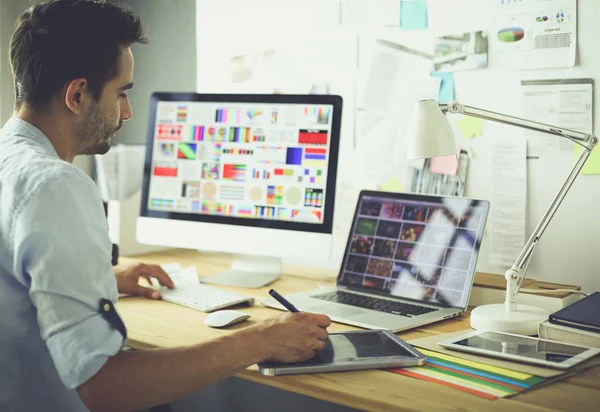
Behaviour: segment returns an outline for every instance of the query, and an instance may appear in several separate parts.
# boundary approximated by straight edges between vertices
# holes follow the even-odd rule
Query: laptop
[[[300,310],[326,314],[334,321],[370,329],[387,329],[397,332],[460,315],[466,310],[473,282],[478,255],[489,210],[489,201],[457,197],[371,191],[362,191],[359,196],[345,251],[335,286],[286,295],[284,296]],[[260,302],[270,307],[285,310],[276,300],[269,298]]]

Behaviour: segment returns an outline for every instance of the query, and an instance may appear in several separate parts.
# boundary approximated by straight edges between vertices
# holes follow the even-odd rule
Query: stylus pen
[[[287,309],[291,312],[299,312],[297,308],[293,305],[286,299],[273,289],[269,290],[269,294]]]

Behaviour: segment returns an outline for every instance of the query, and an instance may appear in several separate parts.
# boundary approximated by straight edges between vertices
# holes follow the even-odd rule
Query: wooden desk
[[[466,410],[491,412],[496,410],[541,411],[576,411],[597,410],[600,399],[600,366],[580,374],[541,388],[509,398],[488,401],[444,386],[384,371],[377,370],[322,374],[269,377],[261,376],[256,365],[240,373],[238,377],[316,398],[364,410],[420,410],[435,411]],[[240,309],[251,314],[250,320],[226,329],[213,329],[204,325],[203,320],[206,314],[165,302],[152,301],[139,298],[125,298],[119,301],[118,308],[128,329],[128,346],[136,349],[165,348],[197,344],[282,313],[276,310],[261,306],[258,302],[268,296],[268,289],[273,286],[281,293],[313,289],[317,287],[318,280],[335,274],[325,271],[314,270],[304,273],[315,275],[313,279],[295,276],[289,272],[296,269],[284,267],[284,276],[268,287],[254,290],[227,288],[234,291],[254,296],[258,303],[253,307]],[[228,258],[211,255],[201,255],[196,252],[173,250],[138,257],[134,260],[157,264],[178,262],[183,266],[196,265],[200,276],[218,273],[226,268],[229,262]],[[397,334],[405,340],[469,329],[468,314],[462,317],[433,324]],[[349,325],[333,324],[329,330],[334,331],[357,329]],[[133,260],[121,258],[122,263]]]

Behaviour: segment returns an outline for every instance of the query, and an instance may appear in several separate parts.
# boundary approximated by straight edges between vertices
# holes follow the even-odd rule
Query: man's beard
[[[84,148],[79,154],[82,155],[93,155],[97,154],[102,155],[106,153],[110,150],[110,141],[112,137],[122,126],[122,121],[116,126],[110,121],[102,117],[99,105],[94,101],[87,111],[79,134],[83,140]]]

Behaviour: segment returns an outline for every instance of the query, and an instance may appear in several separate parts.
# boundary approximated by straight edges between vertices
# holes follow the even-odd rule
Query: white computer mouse
[[[243,312],[232,310],[220,310],[215,312],[211,313],[204,318],[204,323],[212,327],[218,328],[233,325],[246,320],[252,316]]]

